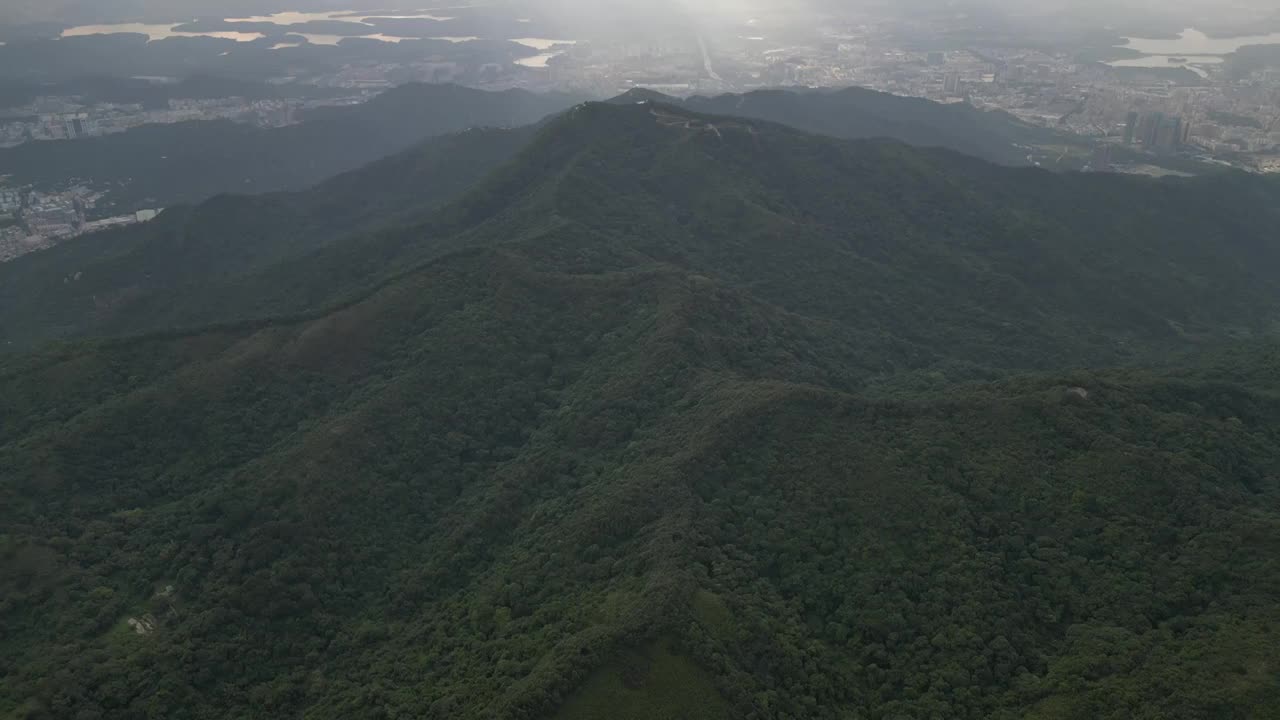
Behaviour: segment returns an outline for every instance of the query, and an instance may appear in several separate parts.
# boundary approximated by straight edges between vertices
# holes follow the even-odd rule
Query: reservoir
[[[1126,38],[1127,44],[1119,46],[1149,55],[1177,56],[1214,55],[1223,55],[1233,53],[1243,46],[1252,45],[1280,44],[1280,32],[1264,35],[1217,38],[1211,37],[1196,29],[1186,29],[1175,39]]]

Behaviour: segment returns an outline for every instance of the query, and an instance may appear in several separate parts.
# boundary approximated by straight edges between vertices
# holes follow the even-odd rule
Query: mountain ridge
[[[1022,275],[1003,282],[1033,305],[1048,302],[1093,302],[1052,277],[1093,274],[1097,294],[1139,313],[1125,327],[1144,314],[1147,334],[1198,334],[1223,322],[1205,311],[1230,301],[1241,332],[1265,331],[1269,305],[1231,300],[1247,293],[1266,293],[1270,282],[1261,268],[1275,264],[1274,250],[1255,236],[1251,223],[1264,228],[1270,217],[1245,207],[1269,207],[1278,185],[1266,179],[1235,175],[1205,180],[1155,182],[1120,176],[1072,176],[1027,169],[1005,169],[943,150],[915,150],[887,141],[839,141],[753,120],[719,119],[668,106],[587,104],[551,123],[514,158],[516,173],[500,171],[447,208],[415,225],[376,232],[363,242],[346,241],[311,257],[292,257],[306,272],[284,266],[262,268],[275,279],[258,283],[261,290],[281,298],[270,312],[294,313],[346,284],[355,288],[416,254],[431,255],[433,244],[465,232],[519,235],[549,220],[590,211],[588,235],[616,223],[627,223],[678,239],[695,231],[692,201],[713,203],[698,210],[719,218],[724,211],[761,213],[762,225],[745,229],[747,238],[772,225],[774,233],[797,233],[812,253],[838,253],[844,263],[859,255],[894,276],[903,272],[883,264],[907,248],[912,262],[955,263],[955,252],[996,254],[978,264],[964,260],[966,274],[1000,270],[991,259]],[[1107,274],[1107,263],[1127,265],[1137,281],[1182,285],[1162,291],[1160,312],[1179,307],[1182,317],[1160,318]],[[1145,279],[1141,264],[1116,252],[1168,253],[1184,274]],[[690,196],[676,197],[671,188],[637,184],[624,162],[675,178],[687,172]],[[541,210],[508,210],[512,197],[552,191]],[[625,203],[612,207],[611,194],[648,198],[648,213],[630,212]],[[1207,257],[1196,233],[1215,238],[1232,259]],[[254,294],[232,284],[210,308]],[[877,227],[889,223],[900,236],[893,244],[877,238]],[[654,159],[634,154],[635,143],[659,150]],[[1033,257],[1044,268],[1029,276],[1022,257]],[[1029,281],[1054,290],[1049,296],[1031,295]],[[1234,276],[1234,287],[1212,288],[1216,277]],[[723,254],[716,262],[721,271],[741,262]],[[769,187],[743,184],[747,178],[764,178]],[[1167,319],[1186,330],[1160,331]],[[1092,204],[1089,213],[1078,213],[1071,203]],[[679,119],[665,128],[658,111]],[[847,188],[847,195],[824,193],[825,188]],[[715,187],[726,189],[717,200],[708,193]],[[608,207],[615,218],[602,217],[596,210]],[[945,235],[966,239],[961,243],[945,243]],[[238,316],[264,315],[247,307]],[[491,229],[506,216],[507,230]],[[492,164],[501,165],[508,157],[500,152]],[[681,159],[682,148],[699,153]],[[638,237],[638,249],[654,244]],[[595,206],[574,198],[595,197]],[[666,244],[655,259],[677,246]],[[1110,312],[1096,318],[1111,323]],[[437,239],[423,246],[425,234]]]
[[[1280,549],[1280,402],[1275,365],[1275,210],[1237,215],[1280,189],[1254,177],[1165,182],[1050,174],[884,141],[840,142],[768,123],[655,104],[583,105],[549,122],[509,161],[444,206],[403,226],[340,240],[189,303],[241,301],[260,314],[226,325],[40,347],[33,355],[0,355],[0,562],[13,571],[0,575],[0,716],[376,717],[605,719],[624,706],[658,717],[876,717],[1187,719],[1259,716],[1280,701],[1270,659],[1280,625],[1273,557]]]
[[[221,193],[299,190],[407,148],[432,136],[458,132],[471,127],[512,127],[532,124],[581,100],[578,96],[557,93],[539,94],[521,90],[487,92],[456,85],[411,83],[395,87],[361,104],[311,109],[301,114],[301,123],[265,129],[228,121],[211,121],[145,126],[122,133],[87,139],[29,143],[0,151],[0,162],[18,185],[52,186],[76,177],[110,189],[107,200],[131,212],[145,202],[149,208],[196,202]]]
[[[681,106],[693,111],[711,115],[728,115],[775,122],[817,134],[846,139],[888,138],[923,147],[944,147],[1000,164],[1018,166],[1031,165],[1036,144],[1074,144],[1079,142],[1048,130],[1031,126],[1003,113],[978,110],[967,103],[947,105],[921,98],[900,96],[855,86],[836,89],[781,88],[715,96],[697,96],[681,99],[642,89],[631,90],[618,98],[618,102],[649,101]]]

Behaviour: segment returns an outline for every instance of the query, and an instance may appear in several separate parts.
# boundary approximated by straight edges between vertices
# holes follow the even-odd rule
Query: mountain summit
[[[68,327],[70,335],[149,331],[307,311],[363,291],[417,263],[464,246],[505,244],[515,253],[578,243],[599,268],[643,262],[671,264],[744,286],[781,307],[839,322],[893,355],[927,361],[948,359],[1032,367],[1064,361],[1115,361],[1151,351],[1195,347],[1198,339],[1268,333],[1276,318],[1277,249],[1266,240],[1276,223],[1276,182],[1242,175],[1160,182],[1126,176],[1062,174],[998,167],[948,151],[912,148],[888,140],[842,141],[752,119],[696,113],[683,106],[647,102],[579,105],[540,128],[449,136],[298,196],[223,198],[100,243],[80,242],[0,269],[4,340],[22,344]]]
[[[681,105],[696,112],[747,117],[785,124],[802,130],[844,139],[892,139],[922,147],[943,147],[1001,164],[1017,166],[1029,165],[1037,144],[1078,143],[1059,137],[1050,131],[1028,125],[1005,113],[982,111],[967,104],[946,105],[919,98],[902,97],[858,87],[835,90],[785,89],[764,90],[712,97],[696,96],[682,101],[672,98],[636,97]]]

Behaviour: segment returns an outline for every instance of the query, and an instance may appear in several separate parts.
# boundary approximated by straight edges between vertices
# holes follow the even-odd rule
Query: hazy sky
[[[766,15],[799,19],[826,12],[846,12],[869,8],[905,14],[938,10],[960,12],[967,8],[1005,11],[1015,16],[1069,14],[1081,20],[1099,20],[1119,15],[1149,17],[1158,25],[1183,18],[1196,18],[1220,24],[1254,22],[1269,16],[1280,18],[1280,0],[512,0],[511,4],[541,8],[558,17],[621,23],[627,18],[693,15],[733,19]],[[13,22],[52,21],[85,22],[88,17],[96,21],[154,19],[158,16],[186,17],[231,14],[257,14],[286,10],[418,8],[462,4],[463,0],[243,0],[0,0],[0,21]]]

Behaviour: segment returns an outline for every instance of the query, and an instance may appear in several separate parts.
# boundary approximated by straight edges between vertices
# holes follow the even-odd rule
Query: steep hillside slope
[[[673,661],[706,668],[699,698],[738,717],[944,716],[953,717],[1252,717],[1277,701],[1269,651],[1276,643],[1277,478],[1280,417],[1274,373],[1242,381],[1227,374],[1074,373],[952,391],[941,397],[861,400],[845,393],[858,352],[822,323],[790,315],[698,275],[674,270],[591,272],[537,270],[503,250],[455,253],[345,309],[304,322],[58,350],[11,365],[3,373],[4,626],[4,712],[20,717],[60,717],[86,710],[110,716],[270,717],[535,717],[592,706],[592,670],[657,638],[674,648],[624,672],[629,688],[660,708],[684,701],[662,680]],[[1232,366],[1269,368],[1264,355]]]
[[[517,154],[536,133],[534,125],[512,130],[478,129],[431,139],[413,148],[297,193],[219,196],[198,205],[171,209],[154,222],[81,238],[0,266],[0,339],[23,345],[64,337],[155,329],[164,325],[137,307],[144,304],[168,309],[181,305],[185,298],[204,298],[212,288],[279,263],[288,263],[342,237],[408,223],[453,200]]]
[[[889,357],[916,366],[949,360],[1016,368],[1118,360],[1187,347],[1215,338],[1270,334],[1276,326],[1279,250],[1270,239],[1280,223],[1280,182],[1244,175],[1162,182],[1123,176],[1088,176],[999,167],[943,150],[920,150],[885,141],[850,142],[812,136],[769,123],[702,116],[666,105],[584,105],[552,124],[509,166],[439,214],[272,266],[253,264],[253,271],[183,295],[113,301],[110,324],[96,320],[96,298],[130,285],[85,271],[77,282],[21,265],[0,272],[34,280],[12,294],[10,342],[28,343],[32,329],[59,327],[69,334],[139,331],[309,311],[338,296],[362,293],[405,268],[459,246],[497,243],[553,230],[583,247],[580,257],[555,256],[583,267],[608,268],[621,263],[679,264],[733,283],[741,283],[789,310],[822,316],[862,333],[878,363]],[[401,172],[392,165],[383,180],[375,167],[359,181],[371,187],[397,187]],[[40,300],[32,303],[30,284],[39,282]],[[221,233],[220,240],[235,249],[236,237]],[[102,281],[91,295],[78,288]]]
[[[530,263],[595,271],[675,265],[751,291],[782,308],[832,322],[860,338],[868,367],[889,371],[936,365],[1034,368],[1121,361],[1200,346],[1218,339],[1273,335],[1280,312],[1280,249],[1271,239],[1280,223],[1280,182],[1243,175],[1172,183],[1120,176],[1060,175],[1032,169],[1007,169],[949,152],[914,149],[891,142],[850,142],[812,136],[767,123],[703,116],[663,105],[586,105],[553,123],[520,157],[461,200],[424,223],[325,249],[304,261],[270,269],[201,305],[235,317],[304,311],[336,292],[357,293],[385,281],[388,269],[413,265],[456,247],[488,246],[544,236]]]

